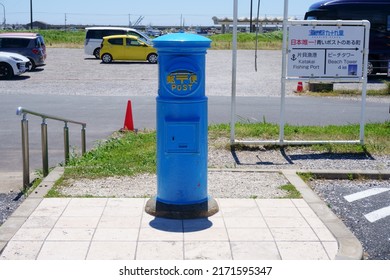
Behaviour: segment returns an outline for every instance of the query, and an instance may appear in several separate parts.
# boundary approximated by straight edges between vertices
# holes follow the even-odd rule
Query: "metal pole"
[[[238,0],[233,0],[234,2],[233,13],[233,39],[232,62],[232,85],[231,106],[231,122],[230,129],[231,127],[230,141],[231,145],[234,144],[235,138],[235,130],[236,102],[236,89],[237,57],[237,29],[238,7]]]
[[[32,0],[30,0],[30,27],[32,31],[33,28],[33,13]]]
[[[369,38],[370,34],[370,22],[365,22],[364,27],[365,25],[365,37],[366,37],[364,49],[364,61],[363,76],[362,95],[361,110],[360,131],[360,144],[364,146],[365,126],[365,121],[366,103],[367,81],[367,67],[368,63],[369,45],[369,40],[366,38]]]
[[[1,2],[0,4],[3,8],[4,17],[3,20],[3,29],[5,29],[6,23],[6,14],[5,7]]]
[[[65,160],[65,164],[67,164],[69,160],[69,129],[67,125],[67,122],[65,122],[64,131],[64,148]]]
[[[286,75],[286,67],[287,39],[287,35],[288,13],[288,0],[284,0],[284,10],[283,31],[283,36],[282,57],[282,67],[281,88],[281,96],[280,117],[279,138],[279,142],[282,144],[284,141],[284,137],[285,115],[285,107]]]
[[[29,147],[28,126],[28,119],[27,121],[26,116],[24,113],[21,123],[22,143],[22,149],[23,169],[23,188],[25,192],[29,187],[30,185],[29,158]]]
[[[253,26],[252,14],[253,4],[253,0],[250,0],[250,30],[249,28],[251,34],[253,31],[252,24]]]
[[[82,154],[83,156],[86,152],[86,129],[84,128],[87,128],[83,125],[81,130],[81,134],[82,148]]]
[[[48,159],[48,141],[47,126],[46,119],[44,118],[42,119],[41,130],[41,136],[42,152],[42,156],[43,172],[43,176],[45,177],[49,174]]]

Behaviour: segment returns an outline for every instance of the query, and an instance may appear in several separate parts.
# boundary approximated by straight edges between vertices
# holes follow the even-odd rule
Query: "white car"
[[[15,53],[5,52],[0,52],[0,79],[4,79],[2,78],[8,79],[14,77],[12,76],[20,75],[29,70],[30,68],[31,63],[29,59],[24,56]]]

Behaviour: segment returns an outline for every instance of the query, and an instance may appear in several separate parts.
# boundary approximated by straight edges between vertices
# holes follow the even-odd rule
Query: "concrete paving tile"
[[[225,217],[261,217],[261,214],[260,210],[256,207],[249,207],[245,208],[235,207],[233,208],[222,208],[221,213],[222,211],[222,215],[225,219]]]
[[[297,208],[310,208],[310,207],[307,202],[303,199],[291,199],[291,200]]]
[[[43,199],[38,208],[53,207],[57,207],[55,206],[62,207],[66,207],[72,199],[70,198],[47,198]]]
[[[338,252],[338,243],[336,242],[322,242],[323,246],[325,249],[326,253],[327,253],[329,258],[333,260],[336,256]]]
[[[106,206],[107,207],[122,207],[139,208],[143,208],[145,204],[145,199],[143,198],[109,198],[107,203]]]
[[[271,232],[274,237],[275,241],[319,241],[318,237],[317,236],[311,228],[270,228]]]
[[[72,207],[67,207],[63,213],[62,216],[67,217],[94,217],[98,216],[99,218],[102,214],[104,209],[104,207],[87,207],[76,206]]]
[[[183,220],[175,219],[170,219],[157,217],[144,213],[142,217],[141,226],[142,227],[151,227],[163,230],[170,231],[183,231]]]
[[[57,217],[36,216],[35,216],[32,216],[28,218],[22,226],[22,228],[53,228],[59,218]]]
[[[87,255],[87,260],[135,260],[135,254],[137,243],[135,242],[124,242],[114,241],[110,242],[102,241],[91,242],[90,248]]]
[[[299,212],[297,208],[261,208],[261,213],[262,213],[264,217],[289,217],[291,218],[302,217],[301,213]]]
[[[12,238],[12,241],[41,241],[45,240],[51,230],[51,228],[20,228]]]
[[[185,232],[188,231],[195,231],[205,229],[212,227],[219,228],[224,228],[225,226],[224,221],[222,217],[208,217],[210,218],[192,219],[187,219],[183,220],[183,228]]]
[[[55,228],[87,228],[91,229],[96,227],[99,221],[99,217],[67,217],[61,216],[55,225]]]
[[[108,198],[72,198],[68,206],[71,207],[105,207],[107,203]]]
[[[326,228],[313,228],[314,231],[317,235],[321,242],[322,241],[336,241],[336,240],[332,233]]]
[[[225,241],[220,242],[216,241],[202,242],[197,242],[191,241],[193,242],[184,242],[184,258],[187,260],[232,260],[232,255],[229,242]]]
[[[111,207],[106,207],[103,212],[103,216],[116,217],[120,216],[123,217],[138,217],[142,216],[143,212],[144,209],[141,207],[136,207],[138,208],[126,206],[113,206]]]
[[[255,200],[253,199],[244,199],[224,198],[219,198],[217,202],[220,208],[238,208],[236,207],[245,208],[252,208],[257,206]]]
[[[165,241],[161,242],[138,242],[136,256],[136,260],[183,260],[184,256],[183,247],[183,241]]]
[[[303,217],[308,218],[310,218],[317,217],[317,216],[314,211],[310,208],[299,208],[299,212],[301,213]]]
[[[239,228],[241,229],[235,228],[227,228],[229,239],[231,241],[274,241],[274,239],[269,229],[267,228]]]
[[[267,226],[266,222],[265,221],[262,217],[225,217],[224,219],[226,227],[229,228],[266,228]]]
[[[48,241],[90,241],[92,238],[94,231],[94,229],[74,228],[54,228],[50,233],[47,238]]]
[[[295,204],[289,199],[255,199],[256,202],[261,209],[264,208],[296,208]]]
[[[91,242],[83,241],[85,242],[77,241],[60,242],[54,241],[46,241],[43,245],[41,250],[37,258],[39,260],[84,260],[86,257],[90,243]]]
[[[93,237],[93,241],[137,241],[139,230],[138,228],[98,228],[95,233]]]
[[[97,226],[99,228],[139,228],[140,226],[141,221],[141,217],[113,217],[103,216],[100,220]]]
[[[326,227],[322,221],[317,217],[306,217],[305,219],[312,228],[322,228]]]
[[[270,228],[286,228],[293,227],[297,228],[301,227],[305,227],[309,228],[310,226],[306,220],[302,217],[296,217],[293,219],[289,217],[266,217],[264,218]]]
[[[184,240],[187,241],[228,241],[229,239],[228,235],[225,228],[210,228],[203,230],[199,231],[195,231],[185,232],[184,235]]]
[[[41,248],[43,244],[43,241],[10,241],[5,248],[0,257],[0,260],[34,260],[36,259]]]
[[[146,227],[142,228],[141,226],[139,234],[139,241],[183,241],[183,232],[181,231],[165,231],[150,227]]]
[[[320,242],[277,242],[277,244],[282,260],[330,260],[326,253],[324,248]]]
[[[281,258],[277,247],[275,242],[231,242],[231,248],[234,261],[235,260],[280,260]]]

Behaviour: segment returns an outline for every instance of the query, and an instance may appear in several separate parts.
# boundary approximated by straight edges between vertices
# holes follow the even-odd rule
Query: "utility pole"
[[[2,26],[3,24],[3,29],[5,29],[6,23],[6,16],[5,7],[1,2],[0,4],[3,8],[3,12],[4,14],[3,19],[3,23]]]
[[[67,13],[65,13],[65,32],[67,29]]]
[[[251,1],[250,4],[250,26],[249,30],[251,34],[253,32],[253,28],[252,25],[253,27],[252,17],[253,1],[254,0],[249,0]]]
[[[30,0],[30,28],[32,31],[33,27],[33,13],[32,0]]]

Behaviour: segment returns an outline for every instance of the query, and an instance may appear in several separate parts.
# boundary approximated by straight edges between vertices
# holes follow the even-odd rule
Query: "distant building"
[[[260,19],[254,18],[252,20],[252,26],[253,26],[252,30],[256,30],[257,20],[259,23],[259,30],[257,30],[261,33],[271,31],[281,30],[283,26],[283,18],[281,17],[277,17],[269,18],[265,17],[263,18],[258,18]],[[231,26],[233,26],[233,20],[234,19],[225,17],[226,18],[219,18],[215,16],[211,19],[213,20],[215,25],[221,25],[221,32],[224,33],[229,32]],[[237,21],[239,26],[245,28],[245,30],[249,30],[250,24],[251,22],[249,18],[239,18]]]

